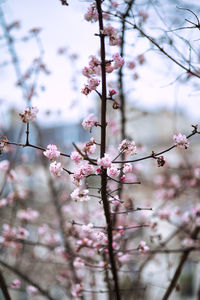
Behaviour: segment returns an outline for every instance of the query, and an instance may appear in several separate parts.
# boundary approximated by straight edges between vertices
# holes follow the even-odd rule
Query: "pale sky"
[[[40,119],[44,120],[44,110],[51,110],[55,112],[62,111],[58,118],[57,112],[54,116],[48,117],[54,121],[60,120],[69,122],[77,121],[86,115],[88,111],[93,109],[93,104],[95,101],[92,95],[87,97],[80,93],[81,88],[86,81],[81,74],[77,78],[79,85],[79,89],[75,94],[71,88],[71,78],[74,68],[82,69],[88,62],[88,57],[97,53],[99,39],[93,35],[97,30],[97,24],[92,24],[85,21],[83,15],[87,8],[88,4],[82,1],[75,0],[71,0],[69,7],[62,6],[59,0],[13,0],[1,1],[3,2],[2,6],[7,23],[17,20],[21,21],[21,30],[15,30],[16,36],[20,37],[27,34],[28,30],[34,27],[39,27],[43,29],[40,35],[45,52],[44,55],[44,61],[51,72],[50,76],[41,76],[40,85],[45,85],[46,90],[40,93],[38,97],[34,98],[33,105],[36,105],[40,111]],[[149,52],[146,55],[147,63],[138,70],[140,79],[132,83],[130,87],[134,89],[129,101],[140,107],[151,110],[162,108],[168,108],[172,109],[177,105],[179,109],[184,109],[194,123],[199,121],[200,117],[200,107],[199,102],[200,94],[199,85],[200,81],[195,85],[185,83],[181,85],[176,83],[172,85],[169,84],[176,79],[175,74],[183,74],[181,69],[174,67],[172,63],[168,63],[166,59],[162,59],[160,54]],[[19,88],[14,88],[12,84],[16,82],[15,74],[12,66],[1,68],[0,77],[0,98],[3,102],[4,111],[10,103],[10,105],[17,105],[18,108],[23,109],[24,105],[21,96],[21,92]],[[16,48],[23,70],[25,70],[34,57],[38,56],[38,50],[35,42],[28,42],[26,43],[17,43]],[[69,47],[69,53],[76,53],[80,56],[77,67],[73,65],[62,56],[57,56],[57,49],[61,47]],[[146,50],[146,42],[142,39],[136,48],[139,54]],[[8,58],[4,48],[1,47],[0,64],[4,60],[4,56]],[[75,99],[78,105],[73,105]]]

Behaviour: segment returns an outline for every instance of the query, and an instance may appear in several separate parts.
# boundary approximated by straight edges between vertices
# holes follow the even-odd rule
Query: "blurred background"
[[[98,55],[99,46],[97,23],[91,24],[83,19],[90,1],[69,0],[69,7],[61,5],[60,0],[0,0],[0,133],[13,141],[25,142],[25,125],[21,124],[18,114],[28,105],[37,106],[39,110],[37,120],[30,128],[31,132],[30,137],[32,143],[45,147],[51,143],[58,145],[60,150],[69,154],[73,149],[72,142],[87,142],[92,135],[98,140],[99,131],[96,127],[91,134],[82,128],[81,122],[90,112],[99,116],[99,99],[94,92],[86,97],[80,92],[86,80],[82,74],[83,67],[88,65],[90,55]],[[70,236],[70,242],[73,246],[81,236],[79,230],[74,228],[70,222],[75,219],[85,224],[91,222],[105,226],[103,212],[96,209],[96,202],[91,205],[81,204],[79,208],[70,198],[72,185],[67,174],[55,182],[49,174],[48,163],[41,158],[42,154],[32,149],[18,149],[9,146],[0,157],[0,162],[8,159],[16,173],[11,176],[1,172],[1,200],[5,198],[7,202],[0,201],[1,225],[8,223],[14,226],[22,225],[30,231],[29,241],[36,241],[32,246],[24,244],[22,248],[11,245],[7,250],[1,247],[1,256],[4,260],[27,273],[32,269],[32,278],[37,280],[40,273],[45,285],[56,299],[70,299],[70,291],[66,297],[65,288],[70,289],[68,265],[63,248],[66,237]],[[161,53],[146,38],[129,28],[126,35],[124,89],[126,105],[126,136],[135,140],[138,147],[138,156],[148,155],[152,150],[159,151],[171,146],[173,134],[180,132],[187,134],[191,133],[191,125],[199,123],[200,116],[199,101],[199,79],[186,72]],[[140,216],[130,215],[126,217],[125,224],[138,224],[150,222],[159,228],[150,232],[143,228],[126,234],[126,238],[131,240],[131,245],[134,249],[141,239],[147,240],[151,248],[156,248],[169,239],[169,247],[175,248],[182,247],[187,234],[183,232],[170,238],[181,226],[180,218],[194,205],[198,204],[200,175],[194,172],[199,166],[199,138],[193,137],[190,148],[185,153],[178,150],[166,154],[166,166],[158,169],[155,160],[134,164],[132,178],[142,181],[143,186],[125,186],[122,197],[126,203],[131,199],[134,207],[141,206],[153,207],[155,213],[143,212]],[[198,74],[200,58],[199,29],[184,28],[197,23],[200,10],[198,0],[172,1],[146,1],[135,1],[134,10],[137,24],[152,37],[174,58],[189,69],[192,65]],[[124,271],[121,282],[124,287],[139,286],[141,290],[133,294],[127,292],[124,299],[160,299],[169,282],[179,258],[178,254],[159,254],[149,263],[148,258],[142,256],[141,260],[133,253]],[[199,253],[195,253],[186,264],[180,280],[180,293],[178,284],[171,299],[196,299],[199,294]],[[117,146],[121,140],[120,112],[108,107],[108,144]],[[37,219],[27,220],[17,216],[17,211],[27,209],[28,206],[37,211],[39,215]],[[92,288],[95,280],[93,272],[78,270],[78,274]],[[23,284],[20,292],[12,291],[13,299],[31,299]],[[118,89],[117,75],[109,75],[109,87]],[[160,216],[158,212],[162,208],[172,212],[171,220]],[[104,288],[105,277],[100,273],[95,277],[100,288]],[[42,236],[37,232],[45,223],[49,226],[46,235]],[[107,299],[104,295],[89,295],[87,299]],[[139,16],[140,11],[147,14],[147,19],[142,21]],[[62,162],[67,168],[73,167],[64,158]],[[16,277],[8,272],[9,283]],[[123,7],[125,1],[118,0],[119,7]],[[118,51],[108,48],[108,55]],[[90,184],[97,185],[96,179],[91,179]],[[45,299],[36,294],[33,299]],[[116,27],[120,29],[120,24],[115,20]],[[119,224],[124,222],[123,218],[119,218]],[[36,243],[47,244],[46,248]]]

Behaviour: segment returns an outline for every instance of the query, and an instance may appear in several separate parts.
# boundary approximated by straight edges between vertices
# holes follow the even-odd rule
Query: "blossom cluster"
[[[21,117],[22,122],[27,123],[31,121],[34,121],[38,112],[38,108],[36,107],[30,107],[32,108],[27,107],[22,113],[19,113],[20,119]]]
[[[59,152],[57,146],[53,144],[49,144],[47,147],[47,148],[43,153],[45,156],[51,160],[55,159],[56,158],[60,157],[60,150]],[[50,171],[54,176],[59,177],[61,176],[63,171],[62,164],[60,162],[54,161],[50,164],[49,169]]]
[[[118,147],[118,150],[121,152],[126,154],[126,156],[133,155],[135,155],[137,152],[137,148],[134,141],[131,142],[126,140],[126,139],[122,141]]]
[[[189,142],[186,136],[181,134],[182,133],[178,133],[178,134],[173,136],[173,140],[175,141],[175,145],[180,148],[187,149],[189,146]]]

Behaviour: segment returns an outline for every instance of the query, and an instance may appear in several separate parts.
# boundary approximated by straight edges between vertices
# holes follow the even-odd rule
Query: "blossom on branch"
[[[49,144],[47,147],[47,150],[43,152],[44,155],[51,160],[55,158],[58,158],[60,156],[60,152],[58,151],[57,146],[53,144]]]
[[[173,140],[175,141],[175,145],[180,148],[187,149],[189,146],[189,142],[186,136],[181,134],[182,133],[178,133],[178,134],[173,136]]]
[[[114,67],[114,69],[118,69],[123,66],[124,62],[124,59],[119,55],[121,54],[117,53],[112,56],[114,63],[113,69]]]
[[[78,189],[80,188],[76,188],[71,194],[71,196],[72,200],[77,201],[81,201],[81,202],[85,201],[89,201],[90,199],[89,194],[88,196],[89,190],[86,189],[82,190]]]
[[[80,297],[83,295],[81,293],[82,289],[83,289],[81,284],[76,284],[73,288],[71,292],[72,296],[75,297]]]
[[[109,45],[112,46],[120,45],[121,40],[119,36],[118,35],[118,30],[109,24],[108,25],[104,27],[104,29],[103,33],[109,37]]]
[[[98,19],[98,13],[96,9],[96,3],[94,2],[92,3],[91,3],[88,9],[87,13],[85,13],[84,17],[86,21],[96,22]]]
[[[21,119],[24,123],[27,123],[34,120],[35,119],[38,112],[39,111],[37,107],[30,107],[32,108],[27,107],[24,111],[23,113],[19,113],[19,115]]]
[[[120,172],[116,166],[114,165],[116,164],[110,164],[112,165],[108,168],[107,169],[107,175],[110,177],[115,177],[119,176]]]
[[[98,159],[97,162],[98,165],[104,168],[108,168],[111,167],[112,160],[109,154],[105,153],[104,156],[104,157]]]
[[[21,284],[21,281],[18,279],[14,279],[11,285],[9,286],[14,289],[20,288]]]
[[[123,163],[122,171],[124,174],[132,172],[132,168],[133,170],[132,165],[131,163],[125,163],[124,165]]]
[[[144,254],[150,250],[151,249],[147,246],[145,241],[140,241],[138,249],[139,251],[140,252]]]
[[[85,118],[82,123],[83,128],[87,130],[91,130],[93,127],[94,126],[98,125],[97,124],[97,117],[93,114],[91,114]]]
[[[72,160],[76,163],[79,163],[82,159],[83,161],[83,157],[76,151],[73,151],[70,156],[71,160]]]
[[[126,153],[127,157],[129,155],[135,155],[137,150],[136,146],[134,141],[131,142],[126,140],[125,138],[120,144],[118,148],[119,151],[125,153]]]
[[[91,78],[90,80],[89,78],[88,85],[89,89],[92,90],[96,90],[97,86],[100,84],[100,80],[95,78]]]
[[[59,177],[62,175],[63,169],[61,164],[62,163],[58,162],[55,161],[51,163],[49,167],[50,172],[54,175],[54,176]]]

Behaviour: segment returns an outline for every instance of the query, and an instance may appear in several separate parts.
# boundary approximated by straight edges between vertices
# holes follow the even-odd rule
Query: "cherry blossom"
[[[103,33],[109,37],[109,45],[111,46],[115,46],[120,44],[121,40],[119,36],[118,35],[118,30],[109,24],[108,25],[104,27],[104,29]]]
[[[81,154],[76,151],[73,151],[70,156],[70,157],[77,165],[82,159],[83,161],[83,157],[80,155]]]
[[[115,89],[111,89],[110,91],[109,89],[109,97],[111,97],[111,98],[116,94],[117,94],[116,90]]]
[[[139,252],[143,253],[147,253],[150,249],[146,244],[146,242],[144,241],[140,241],[139,246],[138,248]]]
[[[82,293],[81,295],[82,288],[83,289],[81,284],[76,284],[73,288],[71,292],[71,293],[73,297],[81,297]]]
[[[177,147],[187,149],[189,146],[189,142],[186,136],[181,134],[182,133],[178,133],[178,134],[173,136],[173,140],[175,141],[175,144]]]
[[[55,161],[51,163],[49,167],[50,172],[54,175],[54,176],[59,177],[62,175],[63,169],[61,164],[62,163],[58,162]]]
[[[4,172],[8,171],[10,164],[11,163],[7,160],[2,160],[0,163],[0,171],[4,171]]]
[[[27,123],[31,121],[35,121],[33,120],[35,119],[38,112],[38,111],[37,107],[30,107],[32,108],[27,107],[24,111],[23,113],[19,113],[19,115],[21,119],[24,123]]]
[[[104,168],[108,168],[111,167],[112,160],[109,154],[105,153],[104,156],[104,157],[98,159],[97,164],[98,162],[98,165]]]
[[[32,208],[28,208],[24,210],[18,210],[17,215],[18,218],[25,221],[33,221],[37,219],[39,215],[39,212],[35,210],[32,209]]]
[[[132,168],[133,170],[132,165],[131,163],[125,163],[123,166],[122,171],[124,174],[132,172]]]
[[[96,9],[96,3],[94,2],[92,3],[91,3],[88,9],[87,13],[85,13],[84,17],[86,21],[96,22],[98,19],[98,13]]]
[[[81,91],[81,93],[87,96],[87,95],[91,93],[91,90],[88,85],[84,85],[84,87]]]
[[[119,171],[115,164],[111,164],[111,166],[107,168],[107,175],[111,177],[115,177],[119,176],[120,172],[120,169]]]
[[[85,189],[81,190],[78,188],[76,188],[71,194],[71,196],[72,200],[77,201],[81,201],[81,202],[85,201],[89,201],[90,200],[90,196],[87,194],[89,194],[89,190]]]
[[[112,56],[114,63],[114,64],[113,68],[116,69],[117,69],[123,66],[124,62],[124,59],[119,55],[121,54],[117,53]]]
[[[21,285],[21,281],[18,279],[14,279],[11,284],[10,287],[14,289],[20,288]]]
[[[100,80],[95,78],[91,78],[90,80],[89,78],[88,85],[89,89],[92,90],[96,90],[97,86],[100,84]]]
[[[73,264],[75,268],[80,269],[84,267],[85,265],[83,259],[82,259],[79,257],[75,258],[75,259],[73,263]]]
[[[87,130],[91,130],[93,127],[97,125],[97,117],[93,114],[91,114],[85,118],[82,123],[83,128]]]
[[[44,155],[51,160],[55,158],[58,158],[60,156],[60,152],[58,151],[57,146],[53,144],[49,144],[47,147],[47,150],[43,152]]]
[[[38,293],[38,289],[34,286],[30,285],[28,285],[26,289],[29,295],[34,295]]]
[[[136,146],[134,141],[131,142],[126,140],[126,139],[122,141],[118,148],[119,151],[125,153],[126,153],[127,157],[129,155],[135,155],[137,150]]]
[[[90,223],[86,225],[82,225],[81,229],[82,227],[82,229],[85,233],[89,233],[93,232],[93,225],[94,224]]]

